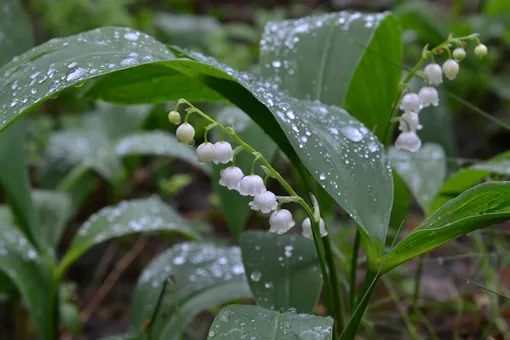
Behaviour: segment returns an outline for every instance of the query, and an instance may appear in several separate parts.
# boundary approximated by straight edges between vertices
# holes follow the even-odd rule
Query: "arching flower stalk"
[[[417,132],[422,127],[419,123],[419,114],[421,110],[430,106],[439,106],[439,95],[437,89],[433,87],[442,84],[443,80],[443,75],[452,82],[456,78],[460,70],[460,63],[466,56],[466,50],[464,49],[469,41],[474,41],[478,44],[474,50],[475,55],[479,58],[483,58],[487,53],[487,47],[480,42],[477,33],[462,37],[455,37],[451,34],[447,40],[435,47],[429,50],[427,44],[422,52],[422,57],[415,66],[406,76],[401,83],[401,92],[397,102],[399,108],[404,112],[400,117],[392,118],[392,122],[399,122],[399,127],[400,133],[395,142],[395,147],[412,152],[418,152],[421,146],[421,141],[418,136]],[[417,93],[410,91],[409,83],[415,75],[419,75],[425,79],[425,85],[419,89]],[[435,62],[436,57],[444,54],[445,50],[448,58],[441,66]],[[430,62],[421,72],[421,68],[428,59]],[[456,45],[453,52],[449,49]],[[396,106],[392,115],[396,115]],[[386,135],[390,132],[387,130]]]

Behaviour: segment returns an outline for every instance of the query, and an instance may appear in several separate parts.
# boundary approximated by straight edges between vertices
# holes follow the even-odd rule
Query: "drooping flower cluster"
[[[416,132],[423,127],[419,122],[419,114],[421,110],[430,106],[439,106],[439,97],[438,92],[434,86],[440,85],[443,81],[443,75],[450,80],[454,80],[459,72],[459,62],[463,60],[466,56],[466,52],[463,47],[466,43],[460,39],[456,41],[459,47],[454,49],[452,54],[449,49],[450,43],[454,38],[450,37],[444,47],[430,51],[423,51],[428,57],[432,57],[433,62],[429,64],[424,68],[423,73],[425,77],[426,83],[417,93],[409,92],[403,95],[399,106],[403,113],[398,119],[400,133],[395,142],[395,148],[402,149],[412,152],[417,152],[420,148],[422,143]],[[487,47],[479,42],[475,35],[471,35],[466,38],[477,40],[478,44],[474,51],[477,58],[483,58],[487,53]],[[442,67],[434,62],[433,54],[442,54],[445,48],[451,57],[443,63]]]
[[[253,173],[253,168],[251,174],[245,175],[241,169],[234,165],[235,152],[229,142],[223,141],[219,141],[214,144],[207,141],[207,131],[203,142],[196,149],[198,161],[202,163],[226,164],[232,162],[231,165],[221,170],[219,184],[231,190],[237,191],[240,195],[253,197],[253,199],[249,204],[250,208],[255,211],[259,211],[264,214],[271,213],[269,220],[270,227],[269,231],[278,234],[283,234],[290,230],[295,224],[292,214],[289,210],[280,208],[281,203],[278,202],[278,197],[272,192],[267,190],[263,178]],[[176,135],[179,141],[183,143],[190,144],[194,142],[195,128],[185,121],[182,125],[180,115],[177,111],[171,111],[168,116],[170,122],[174,124],[180,124],[176,131]],[[310,219],[308,218],[302,222],[302,234],[309,238],[313,238]],[[323,238],[327,233],[323,219],[320,219],[320,234]]]

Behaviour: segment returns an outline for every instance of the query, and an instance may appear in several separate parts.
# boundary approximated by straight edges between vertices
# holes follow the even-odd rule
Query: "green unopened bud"
[[[475,49],[474,51],[476,56],[481,59],[487,55],[488,49],[484,44],[479,44]]]
[[[466,54],[465,50],[461,47],[454,49],[453,53],[453,57],[458,61],[462,61],[466,56]]]
[[[181,123],[181,117],[179,113],[175,111],[170,111],[168,115],[169,122],[176,125]]]

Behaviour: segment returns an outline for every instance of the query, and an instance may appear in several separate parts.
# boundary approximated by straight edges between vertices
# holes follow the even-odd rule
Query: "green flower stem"
[[[343,310],[341,297],[338,292],[339,288],[338,284],[332,288],[332,282],[339,283],[331,247],[322,247],[319,225],[319,220],[315,219],[313,209],[306,203],[271,165],[261,154],[259,159],[264,166],[268,169],[271,174],[287,192],[290,196],[296,196],[295,202],[299,203],[306,211],[311,221],[313,237],[318,256],[325,289],[327,297],[327,303],[328,309],[333,316],[337,328],[341,329],[344,323],[343,318]],[[258,154],[258,152],[240,138],[232,128],[228,128],[220,124],[203,112],[184,99],[179,99],[176,105],[175,110],[177,111],[179,105],[184,104],[190,106],[186,110],[188,113],[186,117],[193,112],[198,114],[211,123],[218,123],[217,127],[227,134],[245,150],[253,154]],[[327,268],[329,268],[330,274],[329,276]],[[333,280],[329,277],[334,276]],[[336,293],[333,294],[333,288]]]
[[[359,229],[356,228],[356,232],[355,236],[354,247],[352,253],[350,272],[350,285],[349,290],[350,306],[351,314],[354,309],[356,301],[356,278],[358,261],[361,239],[361,235]]]
[[[477,39],[478,34],[472,34],[470,35],[456,38],[450,35],[447,40],[430,50],[425,49],[422,53],[422,57],[413,68],[400,83],[400,88],[399,95],[397,100],[394,104],[389,121],[386,128],[382,142],[385,143],[389,142],[390,131],[393,121],[392,119],[397,115],[398,109],[399,104],[404,94],[404,89],[408,87],[408,85],[411,80],[419,71],[425,62],[430,58],[434,59],[434,55],[438,54],[438,51],[445,49],[449,50],[448,46],[453,43],[468,40],[472,40],[479,41],[478,37]]]

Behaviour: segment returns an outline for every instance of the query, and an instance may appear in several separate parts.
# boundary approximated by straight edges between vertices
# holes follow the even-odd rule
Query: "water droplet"
[[[266,282],[264,285],[265,288],[268,289],[273,288],[273,283],[271,282]]]
[[[185,260],[183,256],[179,256],[175,258],[174,258],[172,262],[176,265],[182,265],[185,261]]]
[[[341,131],[344,136],[350,140],[354,142],[358,142],[362,140],[363,139],[363,135],[361,131],[359,129],[352,127],[343,127],[345,128],[341,128]]]
[[[323,173],[322,172],[319,176],[320,180],[325,180],[326,179],[326,175]]]
[[[77,80],[82,77],[87,73],[87,70],[83,68],[78,68],[76,69],[71,71],[66,77],[66,81],[70,82],[71,81]]]
[[[124,38],[131,41],[137,41],[139,37],[139,34],[136,32],[128,32],[124,34]]]
[[[126,67],[134,65],[138,63],[136,59],[134,58],[125,58],[127,59],[123,59],[120,63],[120,65]]]
[[[216,334],[214,330],[210,330],[208,334],[209,337],[214,337]]]
[[[260,272],[256,271],[255,271],[250,274],[250,278],[255,282],[258,282],[261,278],[262,274]]]
[[[279,68],[281,65],[282,64],[281,61],[277,60],[275,60],[272,62],[272,66],[276,68]]]

